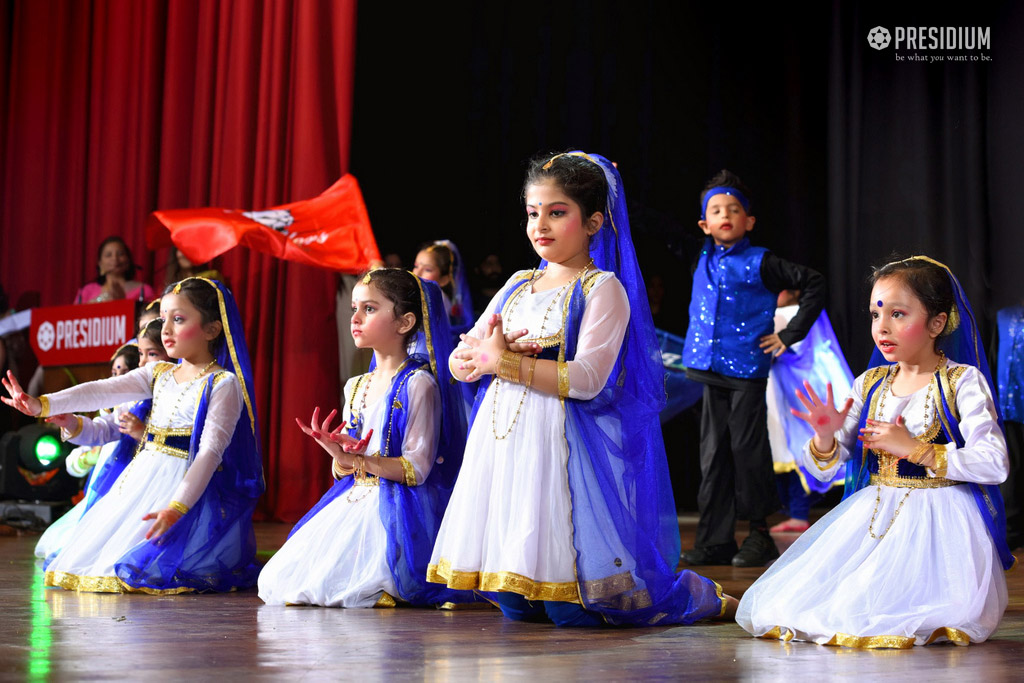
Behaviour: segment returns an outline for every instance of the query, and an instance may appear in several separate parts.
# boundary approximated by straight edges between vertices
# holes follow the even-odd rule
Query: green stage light
[[[34,448],[35,457],[43,466],[48,466],[61,455],[61,449],[60,442],[53,435],[44,435],[36,441]]]

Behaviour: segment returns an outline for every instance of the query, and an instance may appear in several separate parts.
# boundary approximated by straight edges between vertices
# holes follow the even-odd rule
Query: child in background
[[[268,604],[307,604],[338,607],[394,606],[399,601],[423,606],[474,599],[426,582],[427,562],[458,471],[465,442],[465,427],[457,393],[444,362],[452,346],[440,289],[400,269],[380,269],[369,272],[352,291],[351,333],[358,347],[374,350],[374,367],[370,372],[348,380],[344,390],[347,400],[338,429],[330,427],[336,412],[332,411],[321,424],[317,408],[308,426],[298,425],[332,456],[335,484],[296,526],[284,545],[270,560],[259,575],[259,597]]]
[[[809,528],[809,509],[833,486],[841,484],[845,475],[845,468],[839,467],[831,481],[821,482],[799,465],[797,455],[814,432],[809,426],[790,412],[790,408],[801,408],[795,393],[807,379],[816,387],[831,383],[835,391],[841,395],[849,394],[853,377],[825,311],[822,312],[805,339],[788,348],[773,360],[766,394],[769,438],[780,497],[790,518],[770,528],[772,533],[803,532]],[[779,294],[775,318],[776,333],[786,328],[798,310],[799,291],[785,290]]]
[[[830,385],[823,401],[808,382],[800,396],[806,412],[793,411],[815,431],[800,455],[803,466],[826,482],[845,461],[847,469],[845,500],[804,533],[742,596],[737,622],[754,636],[865,648],[904,648],[949,640],[959,645],[986,640],[997,627],[1008,602],[1005,573],[1015,562],[1006,545],[1003,509],[998,484],[1006,478],[1009,459],[972,310],[958,281],[946,267],[926,256],[894,261],[874,271],[869,307],[876,350],[869,370],[856,379],[850,398],[837,410]]]
[[[700,512],[695,548],[682,555],[690,565],[732,564],[738,567],[762,566],[779,556],[765,521],[779,506],[767,434],[766,385],[772,358],[805,336],[825,304],[825,280],[817,271],[781,259],[766,249],[752,246],[746,234],[755,227],[748,191],[737,176],[724,169],[710,180],[701,195],[701,219],[697,224],[708,237],[694,272],[689,324],[683,358],[688,378],[704,384],[700,448],[701,482],[698,497]],[[782,332],[773,333],[773,316],[778,293],[788,288],[801,290],[799,311]],[[748,518],[751,531],[739,549],[735,541],[735,520]]]
[[[130,406],[120,406],[111,410],[101,410],[99,417],[91,419],[76,415],[64,414],[51,417],[45,420],[60,427],[62,439],[80,445],[67,456],[65,463],[67,471],[73,476],[79,478],[88,476],[92,471],[98,473],[115,453],[120,441],[117,425],[118,414]],[[83,498],[69,511],[51,524],[41,536],[35,548],[35,556],[45,559],[60,549],[71,535],[82,516],[102,494],[96,490],[97,475],[93,474],[86,482]],[[111,377],[117,377],[125,374],[139,363],[139,353],[136,344],[128,343],[119,348],[111,359]],[[134,454],[136,439],[131,442],[130,453]]]
[[[151,321],[159,319],[160,305],[160,299],[156,298],[146,304],[140,314],[138,315],[136,328],[138,336],[142,336],[143,332]],[[161,350],[162,352],[162,343]]]
[[[458,250],[454,243],[448,240],[440,240],[421,246],[414,263],[413,273],[422,279],[436,282],[441,288],[451,327],[456,336],[469,330],[475,321],[467,276]]]
[[[125,401],[154,399],[142,448],[106,494],[83,515],[77,532],[46,567],[45,585],[90,592],[137,592],[167,594],[206,590],[227,591],[252,586],[258,573],[251,513],[264,488],[255,415],[251,368],[236,305],[230,291],[215,281],[192,277],[175,285],[161,300],[162,336],[168,355],[180,363],[153,363],[118,377],[87,383],[38,399],[24,392],[12,374],[2,381],[10,396],[2,401],[26,414],[47,416],[76,409],[91,410]]]
[[[664,374],[653,326],[631,238],[622,180],[613,164],[598,155],[570,152],[532,162],[523,187],[528,236],[542,262],[540,269],[517,272],[498,293],[450,359],[453,374],[464,383],[480,380],[463,466],[434,547],[427,579],[455,589],[483,591],[512,620],[553,622],[558,626],[594,626],[606,623],[639,625],[685,623],[724,614],[730,602],[717,584],[688,570],[676,574],[680,537],[658,416],[664,401]]]

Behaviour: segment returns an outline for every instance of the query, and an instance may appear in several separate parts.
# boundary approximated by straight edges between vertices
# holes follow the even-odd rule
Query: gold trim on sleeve
[[[61,439],[66,442],[80,435],[83,429],[84,422],[82,417],[79,415],[73,415],[76,419],[76,428],[72,431],[68,431],[62,428],[61,431]]]
[[[558,386],[558,396],[561,398],[567,398],[569,395],[570,388],[568,366],[567,362],[563,361],[558,361],[557,364]]]
[[[934,450],[935,464],[931,469],[935,478],[944,478],[947,473],[948,467],[947,444],[931,444]]]
[[[404,475],[404,483],[408,486],[417,486],[418,484],[415,470],[411,462],[402,456],[401,455],[398,459],[402,466]]]
[[[38,416],[43,418],[50,417],[50,401],[48,396],[44,395],[37,398],[40,402],[41,406],[40,412]]]
[[[173,499],[168,505],[168,509],[169,508],[178,512],[183,516],[189,512],[190,508],[182,503]]]

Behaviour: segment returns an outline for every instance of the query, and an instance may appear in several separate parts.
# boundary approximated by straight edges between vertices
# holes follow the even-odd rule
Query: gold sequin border
[[[911,649],[915,644],[917,638],[912,636],[896,636],[890,635],[868,636],[858,636],[836,632],[824,645],[863,649]],[[971,640],[968,634],[958,629],[950,627],[941,627],[934,630],[925,641],[925,645],[944,639],[961,646],[970,645]],[[786,627],[776,626],[758,637],[764,639],[774,639],[789,643],[795,636],[794,631]]]
[[[487,592],[510,592],[519,594],[529,600],[555,601],[581,603],[578,587],[575,582],[556,583],[552,582],[540,582],[512,572],[464,572],[451,569],[449,561],[443,558],[438,563],[429,565],[427,571],[427,581],[444,584],[455,590],[475,590]]]
[[[111,576],[83,576],[57,571],[47,571],[44,576],[44,585],[79,592],[110,593],[143,593],[153,595],[170,595],[195,592],[194,588],[182,587],[167,589],[156,589],[132,586],[117,577]]]

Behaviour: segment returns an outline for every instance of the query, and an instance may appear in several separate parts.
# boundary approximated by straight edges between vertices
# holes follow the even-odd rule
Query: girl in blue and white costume
[[[161,301],[164,347],[180,364],[154,363],[115,378],[83,384],[39,399],[24,393],[12,375],[2,382],[12,397],[3,401],[30,416],[93,409],[134,400],[154,399],[142,447],[132,462],[113,483],[110,491],[81,517],[80,530],[46,567],[45,584],[80,591],[166,594],[208,590],[224,591],[252,586],[258,573],[251,517],[256,501],[264,489],[253,402],[252,374],[237,308],[229,291],[218,282],[192,277],[177,284]]]
[[[630,236],[621,177],[604,157],[573,152],[533,162],[524,185],[528,236],[542,261],[542,269],[517,272],[492,301],[450,361],[453,372],[462,382],[481,379],[462,469],[432,555],[427,578],[455,589],[483,591],[510,618],[569,626],[687,623],[723,614],[728,603],[717,584],[690,571],[674,572],[680,557],[680,537],[658,416],[664,401],[664,370]]]
[[[827,481],[841,463],[846,462],[846,496],[843,502],[814,525],[742,596],[737,616],[738,624],[755,636],[866,648],[904,648],[949,640],[959,645],[986,640],[997,627],[1008,602],[1004,570],[1015,562],[1006,545],[1003,506],[997,485],[1007,477],[1008,458],[983,351],[970,305],[949,269],[927,257],[919,256],[887,264],[874,273],[870,307],[876,352],[870,369],[855,381],[851,395],[840,410],[833,405],[831,386],[823,402],[808,384],[801,416],[816,432],[800,454],[805,468]]]
[[[457,393],[444,362],[452,346],[440,288],[400,269],[380,269],[369,272],[353,290],[351,329],[357,347],[374,349],[374,363],[369,373],[350,379],[343,390],[348,402],[342,412],[343,423],[335,430],[330,426],[337,412],[333,410],[321,424],[317,408],[309,425],[298,425],[332,455],[335,484],[296,526],[285,544],[269,561],[259,576],[259,596],[268,604],[303,604],[340,607],[393,606],[399,601],[422,606],[474,600],[472,594],[462,594],[425,582],[426,570],[431,548],[458,472],[465,441],[465,424]]]

